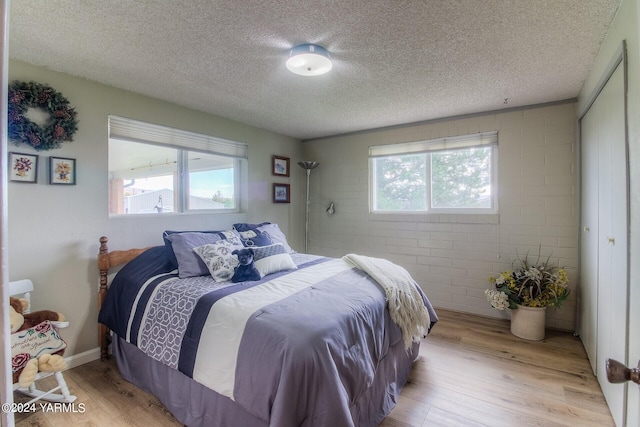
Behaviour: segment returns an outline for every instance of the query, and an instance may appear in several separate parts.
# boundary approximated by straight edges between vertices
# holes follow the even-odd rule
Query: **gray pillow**
[[[215,233],[187,232],[170,234],[164,237],[170,242],[178,263],[178,277],[183,278],[206,275],[210,274],[208,267],[202,260],[193,250],[196,247],[215,243],[222,240],[226,240],[235,245],[242,247],[242,243],[235,231],[228,230]]]

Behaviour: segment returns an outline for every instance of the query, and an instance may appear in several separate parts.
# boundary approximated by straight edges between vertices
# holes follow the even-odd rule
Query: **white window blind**
[[[384,145],[374,146],[369,146],[369,158],[381,157],[440,151],[448,151],[458,149],[481,146],[490,146],[498,144],[498,136],[497,131],[492,131],[468,135],[442,138],[426,141],[417,141]]]
[[[176,129],[164,126],[111,115],[109,115],[109,138],[133,142],[150,143],[216,154],[235,158],[248,159],[248,144],[183,130]]]

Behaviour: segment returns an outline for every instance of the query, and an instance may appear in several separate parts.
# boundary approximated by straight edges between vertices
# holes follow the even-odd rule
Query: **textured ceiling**
[[[313,0],[163,0],[19,0],[11,2],[9,52],[12,58],[172,102],[298,138],[305,139],[466,114],[576,98],[621,0]],[[292,74],[284,66],[290,47],[303,43],[318,43],[329,50],[335,63],[331,73],[318,77],[303,77]]]

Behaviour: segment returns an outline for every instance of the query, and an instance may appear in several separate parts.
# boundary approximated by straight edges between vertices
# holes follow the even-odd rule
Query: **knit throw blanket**
[[[376,258],[353,254],[344,255],[343,260],[368,274],[382,287],[385,292],[391,318],[399,327],[402,331],[405,349],[409,349],[413,342],[418,342],[428,331],[430,324],[430,317],[416,283],[409,273],[404,268],[384,259]]]

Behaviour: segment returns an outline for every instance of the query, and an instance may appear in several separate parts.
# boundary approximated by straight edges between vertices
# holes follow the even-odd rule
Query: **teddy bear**
[[[24,298],[18,298],[10,297],[10,321],[11,333],[30,328],[39,324],[46,320],[53,321],[64,321],[64,316],[60,313],[49,310],[41,310],[25,314],[24,311],[29,305],[29,301]]]
[[[243,248],[245,249],[233,250],[232,255],[238,256],[239,264],[235,269],[234,274],[231,280],[235,283],[245,281],[255,281],[261,279],[261,275],[255,266],[254,259],[255,252],[253,248]]]
[[[10,297],[10,306],[9,311],[10,317],[10,329],[12,334],[18,332],[34,327],[47,320],[55,322],[59,322],[64,321],[64,316],[60,313],[49,310],[42,310],[29,313],[23,313],[29,303],[27,299]],[[19,383],[20,387],[28,388],[33,382],[38,372],[52,372],[64,370],[66,367],[66,362],[62,356],[64,349],[52,354],[43,354],[36,358],[30,358],[21,371],[14,373],[13,383]]]

